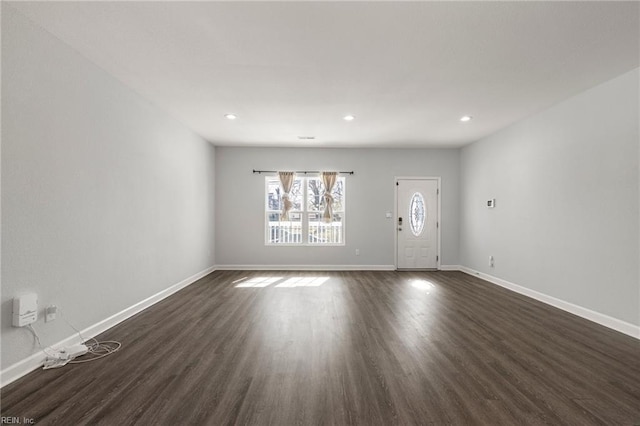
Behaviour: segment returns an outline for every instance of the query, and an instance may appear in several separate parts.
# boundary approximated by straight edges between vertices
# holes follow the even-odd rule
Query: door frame
[[[437,229],[437,235],[436,254],[437,258],[436,263],[436,270],[441,270],[441,231],[442,227],[441,214],[441,197],[442,193],[441,188],[441,176],[394,176],[394,213],[393,217],[394,243],[394,264],[396,271],[398,268],[398,232],[397,228],[398,216],[398,180],[435,180],[437,184],[437,215],[436,220],[438,224]]]

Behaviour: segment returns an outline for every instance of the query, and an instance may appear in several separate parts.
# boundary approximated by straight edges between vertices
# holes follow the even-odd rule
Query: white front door
[[[396,229],[397,235],[397,269],[438,269],[438,228],[439,224],[438,211],[438,179],[420,179],[400,178],[396,180],[397,190],[396,195],[397,205]]]

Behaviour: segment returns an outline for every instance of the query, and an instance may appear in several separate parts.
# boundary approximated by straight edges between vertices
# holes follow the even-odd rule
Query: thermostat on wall
[[[491,199],[487,201],[487,207],[490,208],[494,208],[495,206],[495,201],[497,200],[493,199]]]
[[[30,293],[19,296],[13,299],[13,326],[18,327],[22,327],[37,321],[37,311],[38,301],[36,293]]]

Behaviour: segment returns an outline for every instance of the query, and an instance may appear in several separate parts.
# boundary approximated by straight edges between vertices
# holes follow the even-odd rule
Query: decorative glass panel
[[[409,210],[410,212],[410,226],[412,233],[416,236],[420,236],[424,230],[425,218],[425,202],[424,198],[421,193],[417,192],[411,197]]]

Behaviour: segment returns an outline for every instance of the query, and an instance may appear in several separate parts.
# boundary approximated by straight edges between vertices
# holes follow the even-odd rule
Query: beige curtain
[[[289,210],[292,208],[293,204],[290,200],[290,193],[295,177],[295,172],[278,172],[280,182],[283,192],[282,196],[283,208],[280,218],[281,221],[289,221]]]
[[[333,210],[332,206],[334,201],[331,194],[334,186],[337,179],[338,172],[322,172],[321,176],[325,189],[324,195],[323,195],[325,206],[323,217],[324,222],[332,222],[333,216]]]

